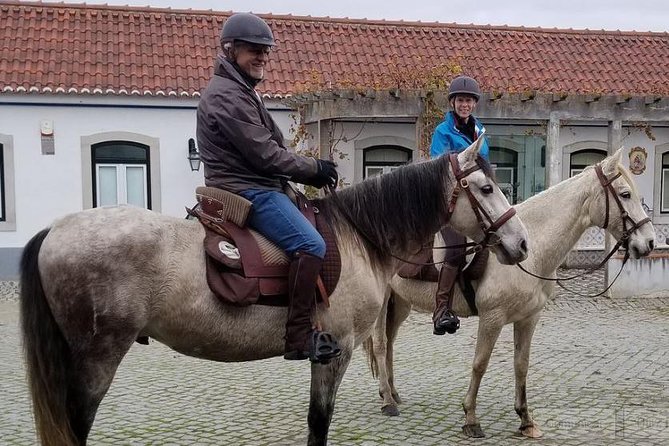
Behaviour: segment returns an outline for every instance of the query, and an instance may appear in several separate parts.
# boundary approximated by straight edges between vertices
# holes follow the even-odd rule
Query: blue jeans
[[[325,242],[320,234],[302,214],[288,196],[281,192],[276,191],[252,189],[240,193],[243,197],[252,202],[253,206],[248,225],[284,250],[290,258],[297,252],[309,254],[321,258],[325,257],[326,247]]]

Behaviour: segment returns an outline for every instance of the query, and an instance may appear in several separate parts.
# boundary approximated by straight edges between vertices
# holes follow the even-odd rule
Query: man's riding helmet
[[[472,96],[477,102],[480,98],[481,94],[479,86],[476,80],[468,76],[462,76],[457,77],[451,81],[449,88],[448,100],[450,101],[454,96],[459,94]]]
[[[275,45],[273,34],[269,26],[262,18],[250,13],[236,13],[229,17],[225,22],[222,28],[220,38],[222,47],[227,42],[231,42],[237,40],[255,44],[271,46]]]

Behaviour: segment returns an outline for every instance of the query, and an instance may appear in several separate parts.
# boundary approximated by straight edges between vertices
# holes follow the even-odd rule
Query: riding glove
[[[317,160],[318,168],[316,175],[304,183],[313,186],[319,189],[329,185],[336,188],[339,179],[337,170],[336,169],[336,163],[329,160],[324,160],[321,159]]]

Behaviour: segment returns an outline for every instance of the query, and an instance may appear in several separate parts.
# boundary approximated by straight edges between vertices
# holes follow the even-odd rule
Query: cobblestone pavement
[[[390,418],[381,416],[376,381],[371,378],[362,350],[357,349],[340,388],[330,434],[330,445],[522,445],[669,445],[669,297],[634,299],[583,298],[563,291],[548,305],[535,334],[528,381],[528,402],[545,436],[537,441],[519,438],[514,434],[520,423],[513,409],[513,339],[510,325],[503,329],[479,393],[478,413],[487,438],[474,440],[461,435],[462,415],[461,402],[467,389],[476,336],[476,319],[464,320],[462,329],[455,336],[433,337],[428,315],[413,313],[403,327],[396,345],[396,384],[404,400],[401,416]],[[154,341],[148,346],[135,345],[122,363],[111,388],[98,413],[89,445],[292,445],[305,443],[309,374],[308,364],[283,361],[279,358],[242,364],[220,364],[182,356]],[[2,286],[2,292],[13,295],[0,300],[0,445],[34,445],[35,438],[19,346],[15,283]],[[601,275],[578,281],[572,286],[580,291],[592,292],[602,285]]]

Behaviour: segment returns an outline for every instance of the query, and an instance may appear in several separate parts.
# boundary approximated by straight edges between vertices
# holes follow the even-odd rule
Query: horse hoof
[[[465,425],[462,427],[463,433],[467,436],[471,438],[482,438],[486,436],[481,428],[480,423],[475,423],[477,424],[473,424]]]
[[[542,431],[535,425],[531,425],[529,426],[521,427],[519,430],[520,434],[525,437],[530,438],[541,438],[543,435]]]
[[[396,405],[392,404],[384,405],[381,409],[382,414],[386,416],[399,416],[400,414],[399,410]]]

